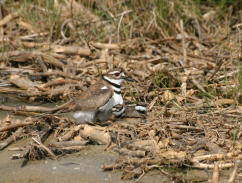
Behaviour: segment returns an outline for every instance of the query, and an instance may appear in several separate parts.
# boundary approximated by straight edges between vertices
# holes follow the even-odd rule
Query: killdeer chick
[[[71,112],[71,118],[75,120],[76,123],[94,122],[101,121],[106,121],[112,114],[111,110],[115,105],[124,103],[123,99],[121,95],[121,85],[124,80],[133,81],[132,79],[126,76],[122,69],[115,69],[102,76],[99,81],[92,85],[85,91],[75,98],[72,103],[70,109],[74,112]]]
[[[141,104],[129,105],[118,104],[116,105],[112,108],[112,112],[115,117],[117,118],[121,118],[125,117],[130,118],[143,118],[146,112],[146,108],[145,105]]]

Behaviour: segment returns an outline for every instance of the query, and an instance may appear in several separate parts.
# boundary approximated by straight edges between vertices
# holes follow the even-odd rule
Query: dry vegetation
[[[25,0],[21,2],[11,0],[1,5],[0,18],[0,47],[1,51],[0,66],[0,86],[1,102],[0,109],[23,115],[30,116],[24,120],[16,120],[11,117],[0,121],[0,150],[19,139],[26,137],[32,137],[29,144],[16,150],[24,150],[23,154],[12,158],[39,159],[49,157],[55,160],[59,155],[83,149],[90,143],[107,144],[107,150],[120,153],[120,157],[113,165],[104,165],[103,170],[123,169],[123,179],[140,178],[148,171],[154,169],[160,169],[163,174],[174,180],[184,181],[182,177],[177,177],[162,169],[162,167],[186,167],[206,169],[214,169],[211,181],[215,183],[219,181],[218,173],[221,169],[233,167],[235,173],[231,174],[230,181],[241,180],[241,174],[236,173],[242,159],[242,128],[241,124],[242,104],[242,75],[241,64],[242,22],[241,1],[224,1],[220,4],[188,0],[182,1],[151,0],[121,1],[106,0],[100,1],[91,0],[87,1],[79,1],[69,0],[57,1]],[[74,125],[71,121],[59,115],[52,114],[53,110],[42,106],[33,106],[30,102],[64,103],[94,82],[99,75],[114,67],[121,67],[135,79],[137,83],[126,84],[123,93],[126,103],[136,103],[143,102],[147,104],[148,111],[146,120],[134,119],[124,119],[114,122],[106,126]],[[11,95],[30,104],[23,106],[9,106],[7,100]],[[47,137],[54,132],[55,142],[48,144],[44,143]]]

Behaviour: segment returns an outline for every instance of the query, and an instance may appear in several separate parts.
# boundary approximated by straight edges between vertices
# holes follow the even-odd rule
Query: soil
[[[117,154],[112,153],[104,151],[105,146],[93,146],[88,149],[72,155],[66,156],[55,161],[50,159],[37,161],[30,161],[25,167],[21,167],[23,160],[10,160],[10,155],[15,153],[14,152],[10,153],[9,151],[5,150],[0,152],[0,176],[1,174],[0,182],[3,183],[25,182],[34,183],[55,183],[59,182],[66,183],[78,183],[83,182],[94,183],[98,182],[103,183],[113,182],[120,183],[127,183],[132,181],[121,180],[121,171],[105,172],[100,168],[104,164],[113,162],[117,158]],[[154,171],[155,172],[150,173],[143,178],[142,182],[147,183],[145,182],[159,183],[161,180],[169,182],[166,178]],[[9,147],[15,147],[25,142],[23,141],[22,141]]]

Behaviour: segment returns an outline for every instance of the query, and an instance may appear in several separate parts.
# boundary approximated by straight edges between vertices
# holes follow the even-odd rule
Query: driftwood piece
[[[52,154],[54,153],[42,143],[46,140],[52,129],[52,127],[48,124],[45,123],[44,125],[46,125],[41,129],[42,130],[37,132],[36,137],[34,137],[32,138],[33,142],[30,142],[25,151],[20,157],[20,158],[24,158],[26,160],[22,163],[25,164],[29,160],[41,159],[46,156],[43,152],[47,152],[51,157],[51,158],[56,159],[55,155]]]
[[[38,140],[36,138],[32,137],[32,140],[38,144],[40,148],[41,148],[47,152],[50,156],[51,159],[56,160],[57,159],[55,155],[51,150]]]
[[[203,129],[198,127],[185,125],[181,125],[169,124],[169,125],[171,128],[180,129],[192,130],[203,131]]]
[[[235,180],[236,176],[239,166],[240,161],[236,161],[235,164],[234,168],[231,174],[230,175],[228,182],[229,183],[233,183]]]
[[[14,128],[17,128],[25,126],[30,125],[34,123],[33,121],[24,121],[26,122],[17,123],[8,125],[8,126],[0,128],[0,132],[7,131]]]
[[[60,147],[64,147],[77,146],[84,146],[90,141],[85,140],[81,140],[79,141],[75,140],[73,141],[68,141],[56,142],[50,143],[50,146]]]
[[[29,60],[33,60],[35,58],[42,57],[44,62],[48,63],[49,64],[53,65],[59,68],[63,68],[64,66],[65,65],[53,56],[51,54],[40,52],[42,51],[35,50],[31,51],[21,50],[22,51],[16,50],[18,51],[11,51],[3,52],[2,54],[2,58],[8,60],[12,60],[18,62],[25,62]]]
[[[22,50],[19,50],[15,51],[7,51],[2,53],[2,58],[5,59],[13,60],[17,62],[27,62],[25,61],[30,60],[37,56],[39,56],[41,53],[38,51],[28,51]]]
[[[22,96],[29,97],[36,96],[34,97],[47,96],[50,98],[56,96],[65,94],[65,93],[70,91],[70,85],[63,85],[65,86],[60,86],[43,92],[34,92],[22,94]],[[43,90],[45,90],[44,88]]]
[[[16,129],[18,130],[14,132],[11,136],[7,138],[4,142],[0,143],[0,150],[2,150],[9,145],[23,136],[20,135],[23,133],[23,128],[18,128],[20,129]]]
[[[85,125],[83,130],[80,130],[80,135],[85,139],[89,139],[96,143],[101,145],[102,144],[110,144],[111,142],[111,137],[109,133],[105,131],[105,128],[101,129],[103,128],[97,128],[92,126],[86,125]]]
[[[27,91],[16,88],[14,88],[0,87],[0,93],[7,94],[13,94],[22,95],[22,97],[25,93],[26,95],[26,92]]]
[[[86,56],[90,56],[92,53],[90,49],[88,48],[83,48],[76,46],[66,46],[52,45],[51,47],[54,52],[59,53],[70,55],[75,55]]]
[[[123,164],[121,163],[117,163],[115,164],[104,165],[101,167],[103,170],[104,171],[112,171],[110,170],[118,169],[122,168]]]
[[[206,142],[206,146],[209,150],[210,152],[215,153],[225,153],[225,150],[224,149],[220,147],[216,144],[212,142],[208,142],[210,141]]]
[[[157,142],[156,144],[155,140],[137,140],[128,144],[126,143],[128,142],[124,142],[124,144],[122,145],[124,145],[127,144],[127,149],[128,148],[134,150],[150,151],[151,152],[155,151],[159,148]]]
[[[145,157],[146,153],[145,151],[139,150],[134,150],[136,151],[129,150],[125,148],[121,148],[123,149],[114,149],[114,151],[118,152],[122,155],[125,155],[133,157],[141,157],[139,158],[144,157]]]
[[[79,80],[80,78],[76,76],[74,76],[68,73],[60,71],[48,71],[46,72],[39,72],[33,73],[30,75],[35,76],[57,76],[55,77],[61,76],[67,78]]]
[[[192,166],[192,167],[202,169],[213,169],[214,168],[214,164],[199,163],[194,163]],[[219,169],[230,168],[234,166],[234,163],[219,163],[218,165]]]
[[[83,125],[79,125],[77,126],[73,126],[69,129],[68,130],[65,134],[59,137],[58,138],[58,139],[60,142],[65,141],[67,141],[71,139],[75,136],[77,135],[81,128],[83,128]]]
[[[9,111],[20,111],[35,112],[49,112],[56,111],[52,108],[47,107],[35,106],[15,106],[17,107],[10,106],[0,105],[0,109],[2,110]]]
[[[212,179],[211,182],[214,183],[219,183],[219,167],[217,163],[215,163],[213,171]]]
[[[226,159],[230,159],[239,155],[242,152],[239,150],[236,151],[227,153],[228,154],[222,154],[216,153],[218,154],[213,154],[198,156],[192,158],[191,161],[192,162],[196,163],[201,161],[204,160],[219,160]]]
[[[38,32],[37,28],[32,25],[29,23],[22,20],[18,20],[18,24],[24,28],[28,30],[33,33],[37,33]]]
[[[0,109],[2,110],[9,111],[19,111],[36,112],[55,112],[62,109],[68,108],[68,107],[72,101],[69,101],[61,105],[56,107],[51,107],[53,108],[49,107],[35,106],[23,106],[25,105],[13,107],[11,106],[0,105]]]
[[[11,157],[12,160],[21,159],[25,158],[24,157],[24,155],[19,153],[15,153],[17,154],[13,154]]]
[[[118,169],[122,168],[125,164],[131,164],[137,166],[139,166],[143,164],[150,165],[157,164],[158,166],[161,162],[161,159],[155,159],[143,158],[139,158],[133,157],[135,158],[123,159],[117,163],[108,165],[103,165],[102,168],[104,171],[114,170],[112,169]],[[167,164],[169,164],[168,161]]]
[[[18,75],[11,75],[10,79],[9,80],[10,82],[14,84],[20,88],[24,89],[26,90],[31,88],[34,89],[34,88],[36,85],[36,84],[27,78],[21,77]],[[36,90],[38,89],[36,88],[35,88]]]
[[[60,147],[56,148],[59,150],[66,151],[79,151],[87,148],[87,146],[70,146],[66,147]]]
[[[21,36],[19,39],[22,41],[31,41],[36,40],[38,38],[47,36],[49,33],[50,32],[41,32],[39,33],[35,33]],[[26,42],[26,43],[31,44],[29,43],[35,44],[37,44],[40,45],[38,44],[45,45],[49,43],[38,43],[30,42]],[[25,42],[23,42],[21,42],[23,43]]]
[[[91,45],[97,48],[102,49],[119,49],[120,48],[118,44],[113,44],[107,43],[109,44],[94,42],[96,43],[93,42],[89,44],[91,44]]]
[[[41,87],[46,88],[52,86],[58,85],[71,84],[77,84],[81,85],[79,81],[73,80],[59,79],[55,80],[53,80],[46,83],[42,85],[41,86]]]
[[[9,14],[2,19],[0,21],[0,27],[5,25],[12,20],[18,17],[19,16],[19,12],[14,12],[16,13]]]
[[[25,147],[14,147],[10,148],[7,148],[8,151],[24,151],[25,149]]]

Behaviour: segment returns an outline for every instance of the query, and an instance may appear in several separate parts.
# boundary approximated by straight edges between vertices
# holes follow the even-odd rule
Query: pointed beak
[[[137,82],[137,81],[130,77],[126,76],[122,76],[122,80],[123,79],[127,81],[133,82]]]

